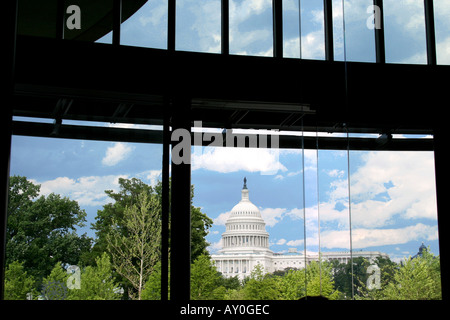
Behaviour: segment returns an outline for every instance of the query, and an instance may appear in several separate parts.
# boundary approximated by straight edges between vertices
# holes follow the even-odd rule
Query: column
[[[175,149],[181,138],[180,136],[177,142],[172,135],[172,158],[171,183],[171,257],[171,269],[170,284],[171,286],[170,299],[175,301],[190,300],[190,262],[191,254],[190,250],[191,228],[191,168],[190,162],[191,154],[189,149],[186,155],[185,150]],[[172,122],[172,130],[181,129],[191,133],[191,126],[190,115],[191,103],[190,99],[183,97],[177,97],[173,99]],[[177,153],[184,160],[174,164],[174,153]]]

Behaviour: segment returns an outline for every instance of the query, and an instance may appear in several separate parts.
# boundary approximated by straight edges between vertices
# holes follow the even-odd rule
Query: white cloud
[[[359,249],[371,247],[387,245],[402,244],[423,239],[430,241],[438,239],[438,234],[437,225],[431,226],[420,223],[402,228],[392,229],[371,229],[361,228],[352,230],[352,245],[353,249]],[[321,246],[324,248],[349,248],[350,241],[349,230],[341,230],[337,231],[328,231],[321,233]]]
[[[287,242],[286,239],[282,239],[284,238],[280,239],[275,243],[278,245],[283,245]]]
[[[141,173],[137,174],[138,178],[144,178],[150,181],[150,185],[153,186],[155,186],[159,179],[160,181],[162,178],[161,173],[162,175],[162,170],[149,170]]]
[[[240,170],[252,172],[260,172],[263,174],[276,174],[279,170],[286,171],[286,167],[279,161],[279,154],[278,150],[270,149],[230,148],[224,148],[218,147],[216,148],[203,148],[203,152],[199,153],[195,152],[192,155],[192,170],[203,169],[223,173],[227,173],[240,171]]]
[[[51,193],[60,194],[78,202],[80,206],[97,206],[106,204],[113,201],[103,192],[106,190],[111,190],[118,191],[119,187],[118,180],[120,178],[129,178],[125,175],[110,175],[106,176],[91,176],[81,177],[77,179],[73,179],[66,177],[59,177],[55,179],[41,182],[32,179],[33,183],[40,184],[41,188],[40,195],[47,195]]]
[[[372,229],[360,228],[352,230],[352,247],[354,250],[387,245],[398,245],[423,239],[429,241],[438,240],[438,231],[437,226],[430,226],[420,223],[403,228],[379,229]],[[350,249],[350,234],[348,229],[343,230],[321,231],[320,238],[321,249]],[[306,237],[306,244],[309,246],[319,246],[319,236]],[[304,246],[305,239],[289,240],[286,245],[294,247]]]
[[[327,170],[326,173],[328,176],[335,178],[342,178],[345,174],[346,173],[342,170],[334,169],[332,170]]]
[[[213,221],[214,224],[217,225],[222,225],[224,226],[229,217],[231,213],[231,211],[227,211],[229,212],[222,213],[216,218]]]
[[[116,142],[112,147],[108,147],[106,151],[105,157],[102,160],[102,164],[108,166],[113,166],[117,164],[128,157],[128,156],[134,149],[134,147],[133,147],[121,142]]]
[[[263,218],[266,224],[266,226],[271,227],[275,226],[277,223],[281,221],[283,215],[287,210],[284,208],[266,208],[260,210],[262,218]]]
[[[212,243],[211,244],[211,245],[207,247],[207,249],[210,253],[214,253],[223,248],[222,237],[219,241]]]

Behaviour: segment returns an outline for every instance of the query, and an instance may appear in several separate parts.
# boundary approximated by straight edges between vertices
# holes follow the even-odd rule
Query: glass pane
[[[302,32],[301,41],[301,58],[306,59],[317,59],[321,60],[325,59],[324,29],[324,20],[323,1],[307,0],[303,0],[301,3],[301,34]]]
[[[448,18],[450,15],[450,3],[446,0],[434,0],[435,24],[436,37],[437,51],[437,64],[450,65],[450,22]]]
[[[354,0],[352,1],[345,1],[344,13],[345,23],[345,30],[346,52],[348,61],[371,62],[375,62],[375,44],[374,31],[372,28],[368,28],[367,21],[370,17],[372,13],[367,13],[368,9],[373,7],[373,0]]]
[[[206,239],[210,244],[208,248],[215,269],[221,273],[210,272],[212,281],[215,285],[202,292],[198,290],[200,284],[206,281],[198,276],[201,270],[213,268],[205,258],[197,257],[191,268],[191,277],[192,299],[245,299],[256,300],[264,299],[275,300],[280,299],[297,300],[305,295],[304,282],[304,238],[302,173],[301,150],[285,150],[261,148],[241,148],[237,139],[233,147],[193,147],[192,180],[195,192],[193,206],[197,207],[213,221]],[[242,133],[260,142],[264,139],[272,139],[265,130],[233,130],[233,134]],[[198,139],[211,142],[211,128],[208,133]],[[285,290],[281,292],[275,289],[279,282]],[[221,137],[223,129],[215,130],[216,137]],[[267,290],[252,290],[262,284]]]
[[[319,183],[319,204],[321,251],[322,258],[321,273],[321,295],[333,299],[352,299],[352,294],[351,263],[352,257],[350,243],[349,212],[348,181],[348,173],[347,152],[339,150],[319,150],[319,161],[318,165]]]
[[[300,28],[299,23],[300,19],[299,12],[299,2],[294,0],[292,1],[283,1],[283,53],[284,57],[291,58],[300,58]]]
[[[386,54],[386,62],[398,63],[427,64],[426,45],[424,7],[424,2],[421,0],[404,0],[400,1],[396,0],[384,0],[384,7],[385,40]]]
[[[135,266],[138,258],[130,249],[136,238],[144,239],[147,265],[143,270],[145,288],[139,298],[154,300],[160,299],[160,211],[161,165],[162,146],[158,144],[145,144],[12,136],[10,192],[8,211],[8,228],[6,258],[7,299],[51,299],[84,300],[103,299],[108,300],[135,299],[139,297],[139,288],[131,284],[131,280],[139,278],[139,274],[129,268],[124,269],[120,252]],[[19,283],[13,274],[25,274],[26,283]],[[153,232],[145,234],[138,231],[147,224]],[[145,217],[137,225],[135,216]],[[128,123],[128,128],[135,126]],[[28,286],[25,291],[20,288]]]
[[[342,8],[343,0],[332,0],[333,16],[333,33],[334,57],[336,61],[344,61],[344,44],[343,23],[343,12]]]
[[[121,29],[121,44],[141,47],[145,47],[167,49],[167,44],[168,0],[155,0],[153,1],[148,1],[135,13],[125,21],[122,22]]]
[[[272,4],[272,0],[230,0],[229,6],[230,8],[230,54],[261,56],[273,56],[273,31]]]
[[[176,3],[176,49],[179,50],[216,53],[220,53],[221,49],[221,0],[178,0]]]
[[[352,242],[354,255],[362,255],[363,259],[354,259],[354,274],[355,294],[364,299],[415,300],[441,299],[441,290],[439,260],[439,245],[434,166],[434,156],[432,152],[359,151],[351,151],[351,196]],[[429,289],[419,284],[424,282],[431,283]],[[421,275],[417,273],[420,268]]]

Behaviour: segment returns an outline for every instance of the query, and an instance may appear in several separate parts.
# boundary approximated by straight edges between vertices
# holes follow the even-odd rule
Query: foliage
[[[33,276],[26,274],[28,273],[24,270],[23,263],[15,261],[8,265],[5,271],[5,277],[4,300],[24,300],[28,298],[27,294],[31,294],[33,298],[37,297],[37,291],[34,289],[35,281]]]
[[[335,289],[334,284],[334,280],[332,274],[332,265],[327,262],[318,262],[314,261],[309,265],[307,267],[306,278],[307,282],[306,289],[307,296],[321,296],[333,300],[337,299],[340,293]]]
[[[7,265],[15,261],[21,261],[27,272],[35,277],[36,284],[39,285],[43,277],[50,273],[56,261],[63,261],[70,264],[77,264],[84,253],[90,250],[92,241],[86,234],[79,236],[76,232],[77,227],[83,227],[86,220],[86,212],[79,207],[77,202],[53,193],[37,198],[40,191],[40,186],[33,183],[25,177],[14,176],[10,177],[6,253]]]
[[[159,261],[155,266],[147,281],[144,286],[144,288],[141,294],[141,300],[161,300],[161,262]],[[170,263],[169,265],[168,280],[170,284]],[[169,284],[168,289],[169,297],[170,299],[170,286]]]
[[[440,268],[440,259],[432,254],[429,249],[423,251],[423,256],[419,256],[415,258],[410,258],[404,261],[399,269],[393,276],[392,281],[387,284],[383,290],[379,292],[377,297],[378,299],[395,300],[438,300],[442,299],[442,294]]]
[[[81,284],[80,289],[69,290],[69,300],[116,300],[120,299],[119,289],[118,284],[114,281],[112,265],[108,256],[105,252],[102,256],[97,258],[95,266],[89,266],[84,269],[81,274]]]
[[[207,255],[201,255],[196,259],[192,265],[191,270],[191,300],[219,300],[223,299],[226,291],[225,287],[221,286],[220,287],[221,277],[217,271],[213,263]]]
[[[129,179],[119,178],[120,191],[116,193],[111,190],[105,190],[106,194],[115,201],[104,205],[102,210],[98,210],[96,220],[92,225],[92,229],[96,230],[96,243],[92,251],[91,256],[87,258],[91,264],[95,257],[106,251],[108,244],[106,239],[113,226],[113,220],[116,229],[123,235],[127,235],[127,230],[123,219],[125,208],[138,204],[138,200],[139,194],[144,193],[150,197],[155,196],[161,204],[162,200],[162,182],[158,181],[154,187],[146,184],[139,179],[135,178]],[[206,249],[209,245],[205,238],[213,222],[206,214],[202,213],[200,209],[192,205],[192,200],[194,196],[194,189],[192,185],[191,190],[191,264],[202,254],[208,254]]]
[[[275,300],[279,298],[280,294],[280,290],[279,285],[278,278],[267,275],[264,274],[264,270],[263,265],[257,264],[252,271],[249,278],[245,283],[243,290],[244,299],[249,300]]]
[[[153,270],[155,265],[160,259],[161,250],[160,246],[161,240],[161,213],[160,204],[157,198],[153,195],[149,196],[146,192],[142,192],[138,197],[135,204],[130,207],[126,207],[123,214],[122,223],[126,228],[126,235],[119,227],[117,222],[113,220],[113,226],[106,238],[108,245],[107,249],[112,257],[112,263],[115,270],[129,281],[137,293],[129,291],[130,298],[140,300],[145,281]]]

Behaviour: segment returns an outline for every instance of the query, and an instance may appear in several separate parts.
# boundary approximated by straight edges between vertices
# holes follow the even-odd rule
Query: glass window
[[[350,151],[350,159],[352,242],[353,252],[364,254],[365,260],[355,260],[354,278],[355,294],[370,299],[406,300],[441,299],[441,289],[439,265],[439,249],[434,164],[434,152],[361,151]],[[408,277],[416,279],[415,284],[426,280],[434,282],[431,290],[418,286],[411,290],[406,289]],[[413,265],[420,264],[427,275],[417,275]],[[370,252],[379,252],[384,253],[375,257]]]
[[[450,22],[448,18],[450,15],[450,6],[448,1],[444,0],[434,0],[435,26],[436,35],[437,55],[437,64],[450,65]]]
[[[121,44],[141,47],[145,47],[167,49],[167,36],[168,2],[167,0],[155,0],[153,1],[146,1],[144,5],[135,13],[128,18],[127,20],[122,22],[121,29]]]
[[[345,25],[345,34],[347,61],[370,62],[375,62],[375,44],[374,31],[372,28],[368,28],[367,21],[372,14],[367,12],[373,5],[373,0],[356,0],[352,1],[345,1],[344,13]]]
[[[12,141],[6,256],[6,299],[98,300],[141,299],[160,300],[161,214],[161,167],[162,145],[150,144],[13,136]],[[147,243],[144,252],[147,266],[139,270],[136,253],[132,248],[138,237]],[[145,126],[97,123],[97,126],[149,129]],[[144,278],[145,289],[136,285],[141,274]],[[13,274],[23,274],[24,283],[19,283]],[[71,125],[84,125],[79,121],[70,121]],[[146,228],[152,232],[141,233]]]
[[[199,1],[193,0],[178,0],[176,3],[176,49],[180,50],[201,52],[220,53],[221,49],[221,0],[203,0]]]
[[[399,1],[397,0],[384,0],[384,7],[385,40],[386,54],[386,62],[398,63],[427,64],[426,45],[424,8],[424,2],[420,0]]]
[[[293,1],[283,1],[283,53],[284,57],[291,58],[300,58],[300,26],[299,24],[300,20],[299,1],[291,0]]]
[[[273,31],[272,4],[272,0],[230,0],[229,6],[230,12],[230,54],[261,56],[273,56]]]
[[[305,0],[301,2],[301,58],[306,59],[316,59],[321,60],[325,59],[324,24],[324,16],[323,1]]]

